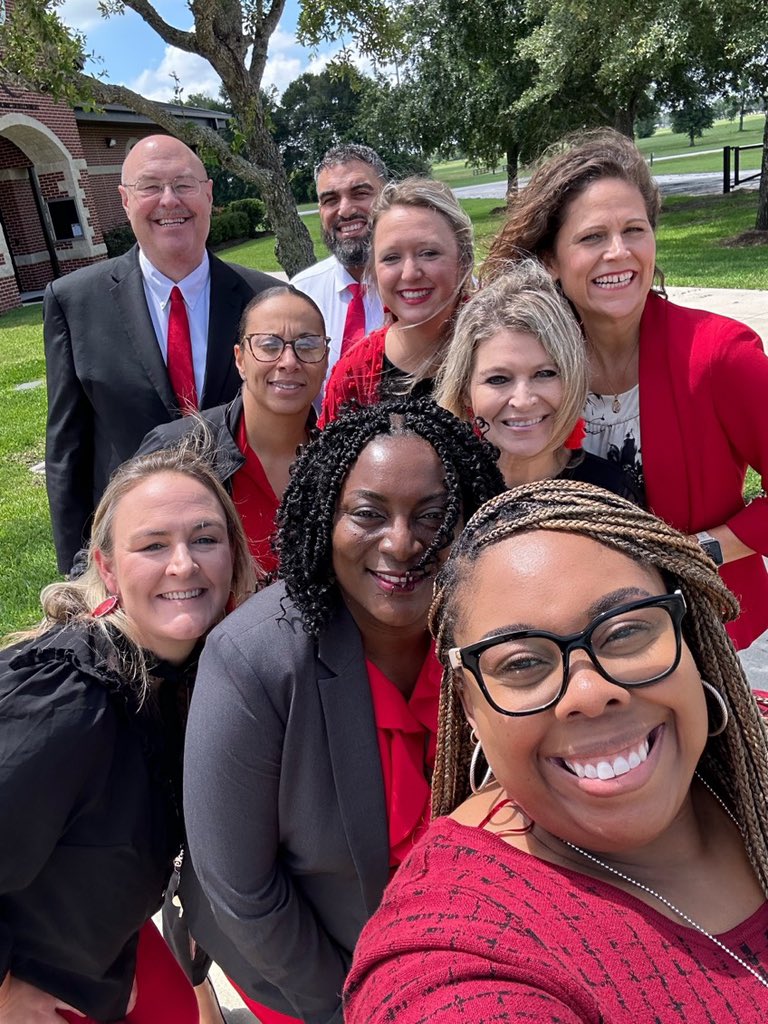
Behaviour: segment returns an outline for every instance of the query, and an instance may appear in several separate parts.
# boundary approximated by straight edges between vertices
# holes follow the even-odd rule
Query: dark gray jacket
[[[209,636],[201,660],[188,724],[184,782],[189,851],[210,907],[191,871],[184,875],[181,893],[190,932],[250,997],[312,1024],[341,1023],[340,994],[360,929],[376,908],[388,879],[389,843],[383,782],[373,709],[360,634],[345,606],[340,606],[317,643],[306,634],[281,582],[254,596],[222,622]]]

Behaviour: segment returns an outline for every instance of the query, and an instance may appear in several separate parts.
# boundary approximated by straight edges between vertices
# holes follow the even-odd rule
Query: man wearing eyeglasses
[[[195,409],[204,409],[233,399],[241,383],[232,355],[239,317],[252,296],[275,283],[269,275],[223,262],[206,251],[212,204],[212,185],[199,158],[177,138],[157,135],[141,139],[128,154],[122,168],[121,200],[138,243],[127,254],[69,274],[47,286],[44,302],[44,331],[48,396],[46,440],[46,480],[59,570],[67,573],[90,531],[90,518],[114,468],[133,455],[148,431]]]

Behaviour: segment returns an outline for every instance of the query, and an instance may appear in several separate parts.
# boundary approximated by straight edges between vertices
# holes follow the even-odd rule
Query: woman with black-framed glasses
[[[327,368],[328,344],[323,316],[313,300],[290,284],[279,284],[254,296],[243,312],[233,354],[244,385],[232,403],[204,411],[200,417],[187,417],[156,428],[145,437],[139,455],[175,444],[180,437],[200,429],[200,420],[206,426],[204,442],[210,445],[215,471],[235,501],[252,553],[261,568],[270,574],[277,569],[277,559],[272,546],[276,512],[289,478],[298,448],[309,440],[317,420],[312,405],[321,389]]]
[[[736,603],[696,541],[615,495],[577,482],[545,481],[516,488],[487,503],[468,523],[437,580],[430,621],[444,669],[433,796],[433,824],[398,873],[358,944],[346,989],[345,1022],[383,1024],[396,1006],[398,1024],[508,1021],[621,1024],[652,1020],[700,1024],[715,1021],[763,1022],[768,1002],[768,734],[760,711],[722,624],[737,614]]]

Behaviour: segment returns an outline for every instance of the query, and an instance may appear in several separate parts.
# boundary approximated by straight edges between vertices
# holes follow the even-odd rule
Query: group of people
[[[195,154],[167,136],[143,139],[125,159],[121,194],[139,244],[129,255],[55,282],[44,305],[49,397],[47,476],[60,569],[71,577],[42,592],[44,622],[0,651],[0,825],[7,840],[0,852],[0,1024],[50,1024],[63,1019],[138,1024],[218,1024],[222,1018],[206,976],[215,959],[263,1024],[521,1020],[621,1024],[640,1019],[762,1022],[768,1002],[768,731],[736,653],[768,628],[768,499],[742,500],[747,466],[768,477],[768,362],[758,336],[739,323],[669,303],[654,257],[659,195],[645,162],[629,139],[603,130],[565,143],[543,161],[515,202],[476,279],[471,223],[447,187],[424,177],[392,182],[376,153],[361,145],[331,149],[315,173],[323,235],[331,256],[286,284],[221,263],[204,250],[212,189]],[[164,899],[164,940],[149,920]],[[85,314],[95,294],[103,310],[95,324]]]

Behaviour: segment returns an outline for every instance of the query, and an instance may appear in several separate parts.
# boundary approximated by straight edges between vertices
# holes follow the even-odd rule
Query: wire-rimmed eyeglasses
[[[132,189],[136,195],[142,198],[154,198],[162,195],[166,187],[170,187],[173,193],[179,198],[191,197],[199,194],[207,179],[198,179],[191,175],[180,175],[169,181],[161,181],[149,178],[140,178],[134,183],[124,183],[124,187]]]
[[[257,361],[266,362],[276,362],[282,355],[286,346],[290,346],[298,360],[305,363],[318,363],[322,361],[326,353],[331,338],[312,334],[301,335],[297,338],[288,340],[274,334],[258,333],[253,333],[243,337],[252,355]]]
[[[599,674],[612,683],[627,688],[649,685],[667,677],[677,668],[681,655],[681,624],[686,608],[684,595],[678,590],[671,594],[665,594],[628,603],[598,615],[580,632],[565,636],[537,630],[503,632],[462,648],[451,648],[448,653],[451,668],[471,671],[487,700],[498,713],[510,716],[531,715],[555,706],[565,694],[569,680],[569,657],[574,650],[585,650]]]

